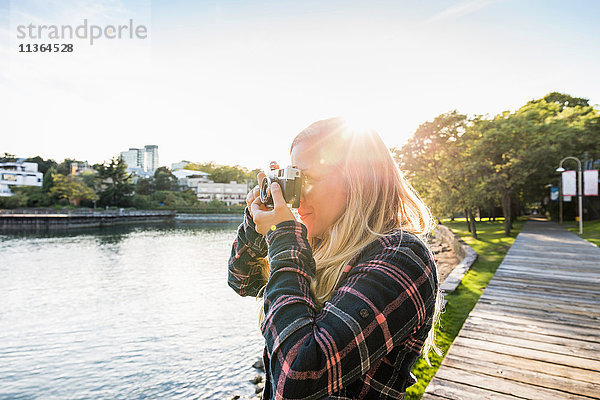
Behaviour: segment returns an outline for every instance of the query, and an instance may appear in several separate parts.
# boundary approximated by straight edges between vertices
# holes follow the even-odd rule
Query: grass
[[[582,238],[600,247],[600,220],[591,221],[587,221],[583,220],[583,233]],[[563,222],[562,226],[566,228],[570,231],[577,234],[579,233],[579,227],[578,222]]]
[[[510,237],[504,236],[503,219],[498,219],[494,222],[483,221],[477,223],[478,240],[473,239],[467,228],[465,218],[452,221],[443,219],[442,223],[456,233],[478,253],[478,258],[467,273],[456,291],[445,296],[448,302],[440,320],[440,325],[436,330],[437,335],[436,344],[445,355],[466,319],[494,274],[524,223],[524,220],[515,221]],[[430,354],[431,368],[422,358],[418,359],[412,371],[418,379],[417,383],[407,389],[406,399],[415,400],[421,398],[425,389],[437,371],[443,358],[434,353]]]

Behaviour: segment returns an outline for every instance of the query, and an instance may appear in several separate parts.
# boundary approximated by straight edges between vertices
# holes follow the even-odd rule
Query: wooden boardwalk
[[[528,221],[517,238],[455,340],[436,375],[427,388],[423,399],[477,399],[600,399],[600,249],[550,221]]]

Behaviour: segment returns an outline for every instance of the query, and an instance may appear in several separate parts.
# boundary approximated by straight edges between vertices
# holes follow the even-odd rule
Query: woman
[[[292,166],[300,169],[306,178],[298,211],[302,223],[296,221],[276,184],[272,185],[273,209],[261,204],[258,187],[248,193],[246,213],[233,246],[229,266],[229,285],[240,295],[264,296],[260,325],[266,344],[263,357],[267,375],[262,399],[310,399],[331,398],[342,399],[403,398],[406,388],[416,382],[410,370],[419,355],[435,348],[433,326],[439,312],[438,279],[432,255],[417,235],[427,234],[432,228],[432,215],[402,175],[377,132],[352,132],[341,118],[317,121],[296,136],[291,147]]]

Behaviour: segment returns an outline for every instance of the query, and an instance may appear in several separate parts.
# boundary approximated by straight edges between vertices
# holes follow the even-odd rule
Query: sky
[[[289,147],[295,135],[315,120],[344,115],[351,123],[376,129],[389,147],[401,147],[421,124],[453,109],[468,115],[491,115],[517,108],[554,90],[589,99],[591,104],[600,104],[600,24],[596,23],[600,10],[599,1],[506,0],[360,1],[279,1],[21,0],[0,0],[0,105],[5,114],[0,119],[0,154],[7,152],[22,157],[42,156],[60,161],[66,157],[100,163],[131,147],[158,144],[161,166],[184,160],[263,168],[273,159],[286,166],[289,162]],[[81,26],[86,21],[103,29],[110,25],[145,26],[146,38],[97,39],[92,45],[89,38],[19,38],[19,26]],[[41,53],[19,53],[20,44],[73,44],[73,52]]]

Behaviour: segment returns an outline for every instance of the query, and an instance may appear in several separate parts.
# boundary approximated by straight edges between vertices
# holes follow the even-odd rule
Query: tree
[[[54,181],[54,185],[50,190],[50,195],[59,198],[64,198],[68,200],[71,205],[79,206],[82,200],[94,200],[96,195],[93,189],[86,185],[81,177],[71,175],[67,176],[61,174],[57,174],[53,176]]]
[[[250,171],[246,168],[238,165],[233,166],[223,165],[219,165],[213,162],[207,162],[205,163],[191,163],[185,166],[186,169],[195,170],[209,173],[212,180],[217,183],[227,183],[234,181],[242,183],[248,182],[252,188],[256,184],[256,175],[261,171],[257,169]]]
[[[45,160],[41,157],[40,156],[36,156],[36,157],[29,158],[25,161],[32,162],[34,162],[38,164],[38,171],[44,173],[42,174],[46,174],[49,170],[53,168],[55,169],[59,166],[58,165],[53,159],[49,159]],[[69,172],[71,171],[67,171],[67,173]]]
[[[154,179],[152,178],[139,178],[135,185],[135,193],[139,195],[142,195],[149,196],[153,194],[155,190],[154,183]]]
[[[556,179],[555,170],[561,158],[569,154],[588,161],[600,159],[600,117],[598,111],[589,105],[587,99],[554,92],[540,99],[530,101],[515,112],[506,111],[492,118],[477,116],[470,120],[455,111],[438,116],[431,122],[423,123],[401,150],[395,150],[397,161],[412,183],[435,213],[446,213],[462,210],[467,218],[470,230],[476,237],[475,214],[476,209],[493,209],[497,204],[501,204],[505,218],[505,234],[510,235],[511,224],[523,204],[540,203],[547,192],[546,185]]]
[[[0,162],[15,162],[17,159],[15,155],[5,152],[3,156],[0,157]]]
[[[61,162],[56,167],[57,172],[63,175],[68,175],[72,173],[72,164],[75,163],[79,164],[83,164],[83,162],[74,159],[66,158]]]
[[[98,178],[101,180],[103,188],[100,194],[100,201],[101,205],[118,206],[129,206],[131,197],[133,192],[133,186],[131,182],[131,174],[126,171],[127,167],[126,163],[120,158],[113,158],[108,162],[101,164],[94,165],[94,169],[98,170]]]
[[[170,170],[166,167],[161,167],[155,170],[154,177],[154,189],[157,190],[177,191],[179,188],[178,181],[175,175],[172,174]]]
[[[474,237],[477,236],[474,218],[468,218],[474,214],[473,209],[479,205],[477,170],[472,168],[467,162],[467,155],[469,148],[469,142],[465,136],[467,131],[468,121],[466,116],[453,111],[436,117],[433,121],[421,124],[415,133],[401,149],[392,149],[401,169],[405,171],[410,181],[436,214],[452,213],[456,211],[463,211],[470,222],[469,227]]]
[[[531,101],[513,113],[506,111],[491,119],[477,119],[469,129],[469,133],[473,139],[471,162],[481,170],[485,191],[499,193],[505,219],[504,226],[505,234],[510,235],[511,223],[515,216],[512,211],[515,201],[529,201],[538,200],[541,194],[545,193],[545,187],[553,178],[560,159],[566,154],[578,156],[582,156],[586,149],[581,145],[599,141],[590,129],[597,117],[597,111],[588,105],[586,100],[556,93],[552,93],[542,99]]]
[[[549,104],[553,103],[560,106],[560,111],[567,107],[578,107],[576,106],[585,107],[589,107],[589,100],[584,98],[579,98],[557,92],[552,92],[540,99],[529,102],[528,104],[533,104],[540,103],[543,101]]]
[[[58,174],[55,168],[54,167],[50,167],[50,168],[44,175],[42,183],[42,192],[47,193],[49,193],[50,189],[54,186],[54,175]]]

